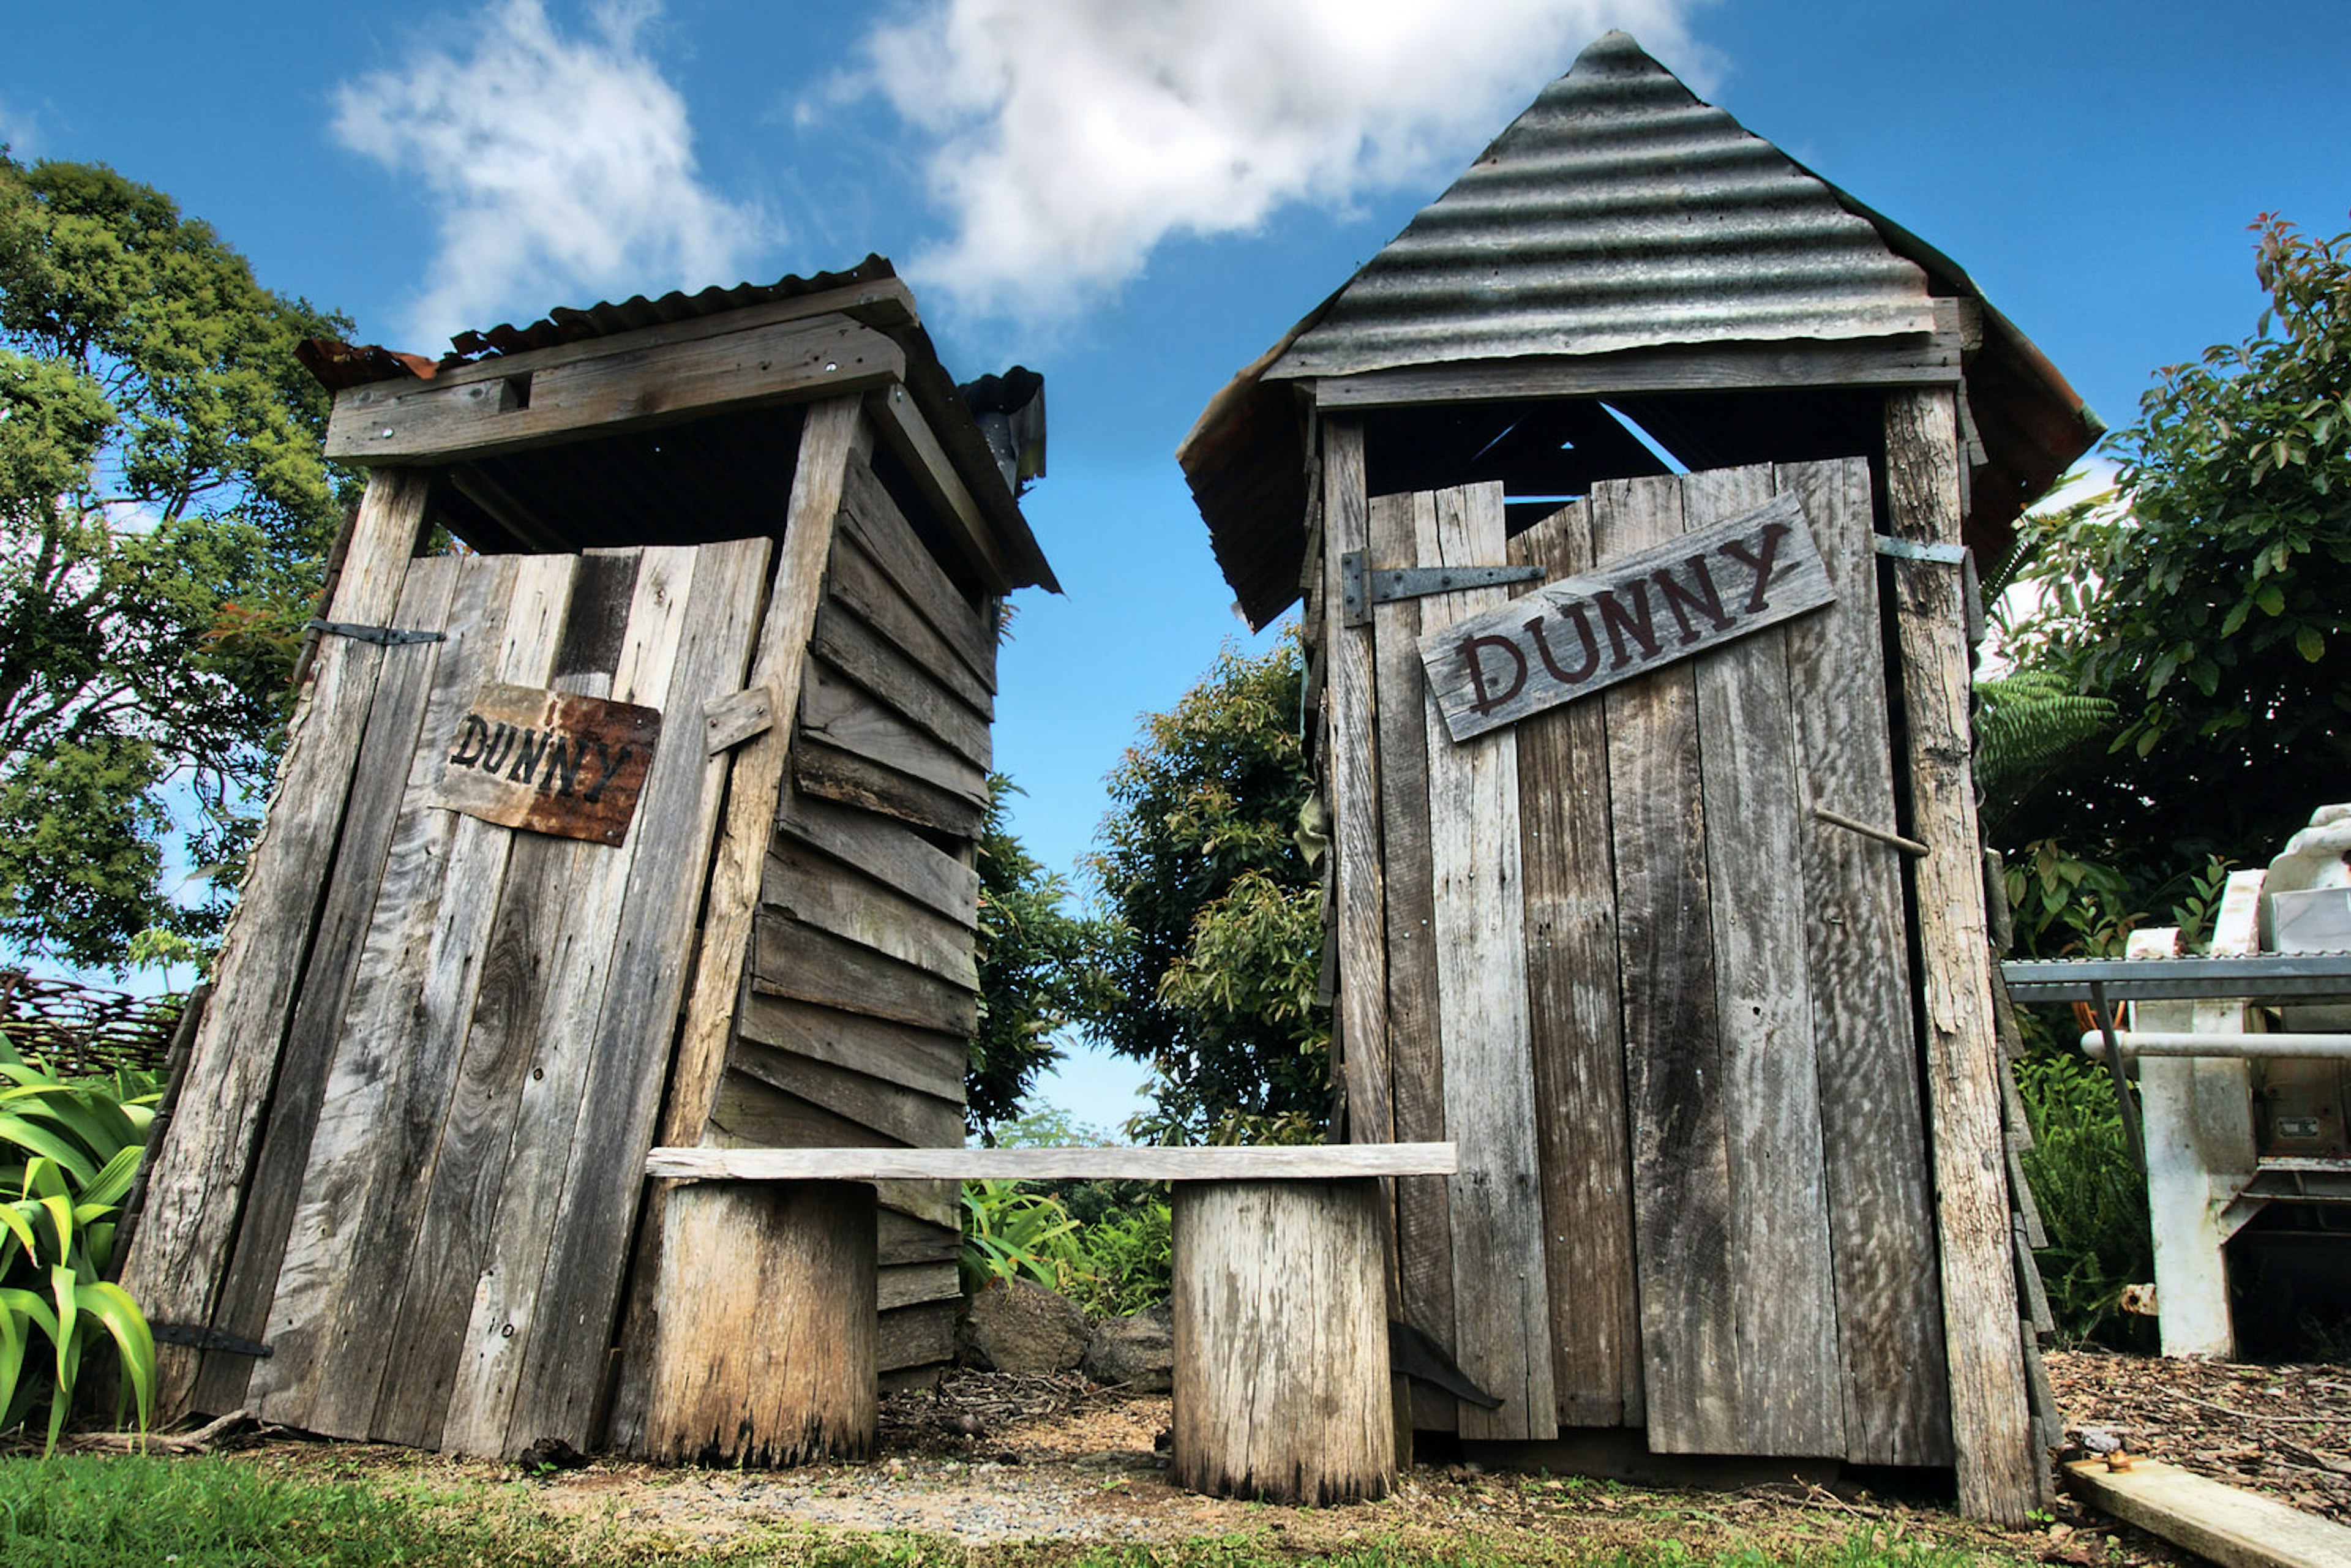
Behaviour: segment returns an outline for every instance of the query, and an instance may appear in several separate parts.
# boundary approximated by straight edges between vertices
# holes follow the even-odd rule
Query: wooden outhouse
[[[2032,1428],[1970,747],[1970,568],[2101,428],[2054,370],[1948,259],[1698,99],[1622,33],[1596,43],[1390,245],[1212,401],[1179,453],[1227,579],[1259,626],[1303,600],[1315,757],[1332,826],[1334,1044],[1351,1140],[1457,1142],[1459,1174],[1394,1183],[1394,1313],[1440,1343],[1499,1405],[1490,1409],[1415,1387],[1414,1424],[1463,1439],[1536,1443],[1566,1466],[1617,1449],[1953,1468],[1970,1510],[2016,1521],[2036,1501],[2043,1467]]]
[[[641,1449],[667,1416],[650,1374],[665,1333],[674,1363],[760,1365],[757,1341],[678,1347],[713,1291],[776,1269],[759,1194],[714,1194],[687,1222],[643,1169],[651,1146],[960,1145],[966,1043],[975,1026],[976,848],[986,815],[999,604],[1017,587],[1055,584],[1015,500],[1043,461],[1041,385],[1026,371],[956,388],[884,259],[846,272],[595,308],[464,339],[442,362],[313,343],[308,361],[336,393],[328,451],[370,468],[365,497],[339,552],[275,794],[152,1167],[124,1279],[157,1323],[168,1412],[233,1410],[330,1435],[508,1456],[542,1438]],[[949,1358],[960,1218],[951,1183],[884,1184],[878,1216],[879,1368],[912,1372]]]

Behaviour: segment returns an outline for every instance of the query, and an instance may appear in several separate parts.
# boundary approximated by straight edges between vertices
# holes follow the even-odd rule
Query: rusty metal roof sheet
[[[1177,453],[1226,576],[1252,622],[1262,627],[1296,600],[1304,549],[1305,453],[1297,401],[1280,382],[1395,368],[1725,343],[1883,339],[1932,333],[1936,298],[1982,298],[1957,264],[1702,101],[1620,31],[1599,39],[1389,245],[1211,401]],[[1982,346],[1969,355],[1964,382],[1988,457],[1977,475],[1971,533],[1987,545],[2003,538],[2015,516],[2104,430],[2056,371],[2010,321],[1986,306]]]

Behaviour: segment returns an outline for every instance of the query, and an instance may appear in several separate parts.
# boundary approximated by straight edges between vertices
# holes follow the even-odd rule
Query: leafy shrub
[[[142,1429],[151,1416],[155,1383],[155,1350],[149,1326],[131,1296],[104,1277],[111,1259],[120,1205],[128,1194],[159,1092],[151,1074],[124,1070],[100,1079],[68,1080],[24,1060],[0,1036],[0,1192],[17,1195],[0,1206],[0,1431],[20,1426],[45,1391],[49,1398],[46,1447],[55,1449],[91,1347],[104,1340],[113,1344]],[[26,1365],[36,1329],[52,1352],[36,1365]]]
[[[1139,1311],[1168,1296],[1172,1284],[1171,1208],[1166,1197],[1154,1195],[1140,1203],[1096,1219],[1080,1231],[1085,1263],[1071,1294],[1092,1317],[1117,1316]]]
[[[963,1186],[964,1237],[960,1270],[965,1292],[973,1294],[992,1281],[1025,1278],[1050,1289],[1061,1290],[1075,1256],[1077,1222],[1055,1197],[1025,1190],[1017,1180],[968,1180]]]
[[[2034,1145],[2021,1157],[2042,1213],[2051,1245],[2038,1253],[2053,1313],[2062,1333],[2076,1338],[2128,1341],[2140,1332],[2137,1321],[2122,1319],[2116,1307],[2124,1286],[2154,1277],[2146,1182],[2129,1154],[2112,1083],[2103,1066],[2065,1051],[2049,1051],[2017,1062],[2018,1087],[2031,1124]]]

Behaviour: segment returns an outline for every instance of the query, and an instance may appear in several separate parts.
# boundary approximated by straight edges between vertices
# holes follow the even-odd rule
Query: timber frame
[[[884,1182],[849,1236],[811,1237],[739,1193],[714,1191],[676,1218],[642,1165],[655,1143],[718,1148],[960,1145],[965,1044],[977,1018],[975,849],[986,818],[1001,599],[1020,586],[1056,586],[1016,503],[1015,480],[937,361],[904,285],[872,256],[850,273],[582,310],[459,340],[476,356],[438,365],[343,344],[307,344],[305,361],[336,393],[328,451],[371,465],[367,495],[340,546],[269,814],[149,1169],[124,1280],[174,1336],[162,1354],[165,1413],[235,1409],[323,1433],[507,1456],[542,1437],[636,1451],[707,1425],[684,1401],[727,1395],[654,1385],[652,1349],[734,1329],[663,1296],[682,1264],[663,1244],[728,1248],[744,1281],[795,1276],[818,1257],[863,1256],[873,1283],[862,1333],[883,1377],[930,1376],[950,1356],[958,1234],[953,1192],[935,1179]],[[449,731],[484,682],[666,710],[644,802],[621,835],[582,845],[441,810],[434,796]],[[424,628],[389,645],[343,634],[349,626]],[[771,1433],[741,1455],[791,1458],[792,1437]]]

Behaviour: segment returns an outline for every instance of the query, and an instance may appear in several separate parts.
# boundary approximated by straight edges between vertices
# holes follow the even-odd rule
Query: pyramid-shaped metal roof
[[[1624,32],[1611,32],[1584,50],[1442,195],[1363,268],[1267,371],[1271,379],[1539,354],[1582,354],[1699,342],[1876,338],[1934,330],[1928,277],[1824,183],[1720,110],[1701,101]]]

